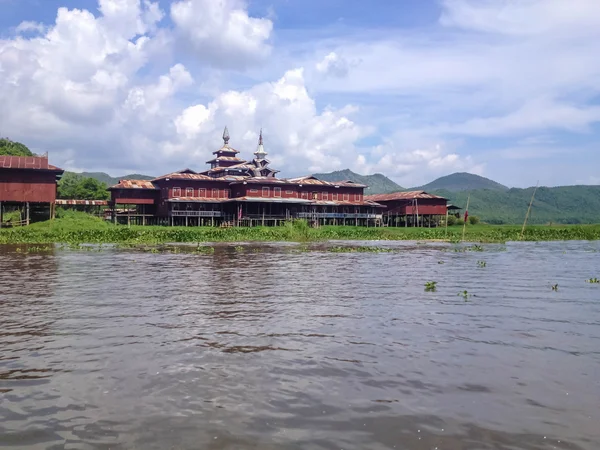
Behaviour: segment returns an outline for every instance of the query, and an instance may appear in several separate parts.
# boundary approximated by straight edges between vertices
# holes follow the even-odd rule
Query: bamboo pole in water
[[[520,237],[520,240],[522,240],[524,235],[524,233],[526,226],[530,213],[534,199],[537,190],[539,186],[539,180],[534,190],[532,196],[526,215],[523,225]]]
[[[466,224],[467,220],[464,220],[462,237],[462,241],[464,241],[466,229]],[[469,191],[466,208],[465,210],[468,217],[468,212],[470,200],[470,193]]]

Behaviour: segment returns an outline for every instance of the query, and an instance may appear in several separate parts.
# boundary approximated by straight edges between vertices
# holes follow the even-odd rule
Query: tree
[[[0,155],[17,156],[35,156],[26,146],[18,142],[11,141],[9,138],[0,138]]]
[[[58,187],[58,198],[65,199],[107,200],[110,196],[106,184],[102,183],[95,179],[67,172],[60,181]]]
[[[468,217],[468,220],[471,225],[475,225],[479,223],[480,221],[479,217],[473,215]]]

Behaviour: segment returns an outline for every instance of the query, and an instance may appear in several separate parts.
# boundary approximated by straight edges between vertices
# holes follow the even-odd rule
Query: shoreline
[[[276,227],[229,228],[138,226],[114,225],[92,216],[83,213],[69,214],[51,221],[36,223],[26,227],[0,229],[0,244],[99,244],[162,245],[171,243],[193,243],[197,244],[215,242],[247,243],[252,242],[293,242],[304,243],[332,241],[407,241],[449,243],[458,243],[462,241],[463,226],[454,226],[446,228],[396,228],[384,227],[370,228],[346,226],[325,226],[318,228],[310,228],[305,222],[299,221]],[[523,241],[593,241],[600,240],[600,224],[594,225],[531,225],[525,231]],[[503,243],[520,241],[521,225],[490,225],[467,225],[464,243]]]

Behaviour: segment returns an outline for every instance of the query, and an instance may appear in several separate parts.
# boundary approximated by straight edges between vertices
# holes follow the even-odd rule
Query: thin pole
[[[445,239],[447,239],[448,231],[448,208],[446,207],[445,231]]]
[[[523,225],[520,237],[520,240],[522,240],[524,235],[524,233],[528,219],[532,206],[536,192],[539,186],[539,181],[538,181],[534,190],[526,215]]]
[[[464,241],[466,228],[466,221],[465,219],[463,226],[462,241]],[[466,207],[465,211],[467,212],[468,215],[468,211],[470,200],[470,193],[469,191],[468,198]]]

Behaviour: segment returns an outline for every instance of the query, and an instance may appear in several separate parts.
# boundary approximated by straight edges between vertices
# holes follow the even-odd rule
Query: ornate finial
[[[263,142],[262,129],[260,130],[258,146],[256,151],[254,154],[258,160],[263,160],[268,155],[265,151],[263,146]]]
[[[228,146],[228,143],[230,138],[227,126],[225,126],[223,134],[223,139],[225,147],[226,146]]]

